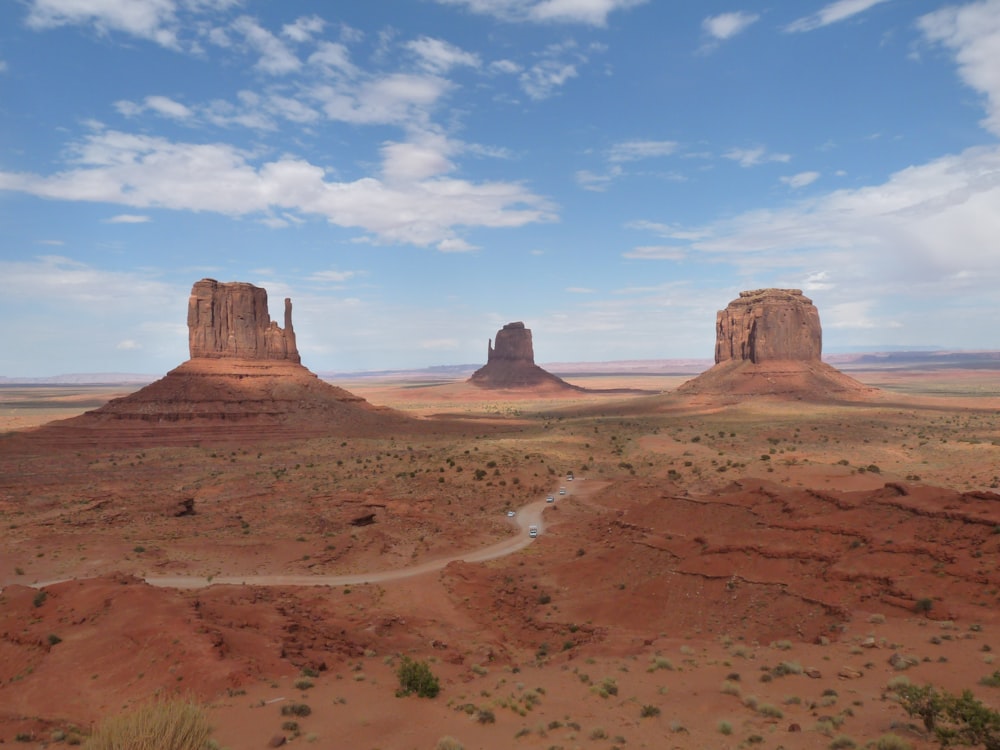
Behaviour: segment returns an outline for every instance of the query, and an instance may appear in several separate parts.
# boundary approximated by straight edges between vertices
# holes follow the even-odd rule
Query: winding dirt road
[[[481,562],[509,555],[530,545],[534,540],[529,534],[529,527],[536,524],[540,534],[544,531],[543,512],[548,504],[544,498],[517,509],[515,517],[508,520],[520,530],[516,536],[476,550],[464,552],[405,568],[346,575],[259,575],[202,577],[198,576],[147,576],[144,580],[153,586],[184,589],[202,588],[213,585],[298,586],[339,586],[378,583],[408,578],[439,570],[454,561]],[[566,496],[555,495],[561,499]]]

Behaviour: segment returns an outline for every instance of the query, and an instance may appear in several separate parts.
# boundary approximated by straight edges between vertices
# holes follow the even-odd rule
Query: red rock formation
[[[875,391],[821,361],[822,335],[818,311],[813,304],[799,289],[761,289],[741,292],[739,297],[717,314],[717,336],[714,367],[678,388],[678,393],[734,396],[770,395],[798,399],[858,398]]]
[[[756,363],[771,361],[819,361],[821,356],[822,334],[818,312],[811,300],[796,289],[762,289],[741,292],[739,297],[717,314],[717,337],[715,357],[716,364],[730,360],[746,360]]]
[[[266,290],[244,282],[221,283],[212,279],[204,279],[194,284],[188,306],[189,347],[191,359],[202,358],[273,359],[300,362],[291,317],[291,299],[285,298],[284,330],[270,320]]]
[[[535,364],[531,330],[526,328],[522,321],[505,324],[496,334],[496,346],[491,339],[488,345],[488,360],[486,365],[475,372],[470,378],[469,383],[484,388],[504,389],[511,388],[533,388],[580,389],[569,384]]]
[[[325,382],[301,365],[291,318],[291,301],[286,298],[284,329],[269,319],[266,290],[246,283],[222,283],[205,278],[194,284],[188,306],[189,343],[191,358],[155,382],[124,398],[114,399],[97,410],[42,428],[52,440],[100,441],[104,444],[131,443],[185,444],[205,440],[248,440],[280,436],[298,437],[317,434],[360,435],[405,429],[413,420],[393,410],[375,406],[349,392]]]

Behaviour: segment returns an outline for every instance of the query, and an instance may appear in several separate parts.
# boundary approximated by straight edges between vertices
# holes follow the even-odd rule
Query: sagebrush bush
[[[150,702],[128,712],[110,717],[101,723],[84,745],[87,750],[206,750],[209,746],[211,728],[201,707],[187,699],[170,699]]]

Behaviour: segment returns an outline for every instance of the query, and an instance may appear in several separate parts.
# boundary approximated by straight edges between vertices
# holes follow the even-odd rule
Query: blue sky
[[[1000,350],[1000,0],[943,3],[930,0],[699,0],[373,0],[331,3],[249,0],[16,0],[0,3],[0,311],[6,324],[0,376],[37,376],[73,372],[163,373],[187,358],[186,304],[191,285],[203,276],[267,287],[274,319],[281,320],[281,299],[290,295],[304,365],[323,372],[485,362],[487,340],[506,322],[521,320],[532,329],[538,362],[712,357],[715,313],[746,288],[801,287],[820,309],[826,352],[881,345]]]

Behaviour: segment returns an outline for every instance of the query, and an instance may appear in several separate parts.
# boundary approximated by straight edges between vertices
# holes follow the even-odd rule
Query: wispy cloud
[[[639,246],[623,253],[623,257],[632,259],[651,260],[681,260],[685,258],[686,252],[683,247],[664,245],[656,245],[654,246]]]
[[[608,16],[614,12],[627,9],[645,4],[649,0],[437,0],[440,4],[462,6],[473,12],[491,16],[505,21],[518,22],[541,22],[582,24],[596,26],[606,26]]]
[[[418,57],[422,68],[437,74],[442,74],[457,66],[479,67],[481,63],[479,56],[468,52],[443,40],[424,36],[407,43],[405,47]]]
[[[921,17],[918,21],[918,26],[929,40],[943,45],[954,52],[962,79],[969,86],[986,96],[987,116],[983,122],[984,127],[1000,136],[1000,0],[981,0],[960,6],[949,6]]]
[[[866,11],[875,6],[890,0],[838,0],[825,6],[815,13],[798,19],[787,25],[784,31],[791,32],[803,32],[810,31],[843,21]]]
[[[151,221],[151,217],[146,215],[130,214],[119,214],[108,219],[106,223],[119,224],[134,224],[147,223]]]
[[[783,176],[779,178],[781,182],[794,189],[805,187],[813,183],[820,177],[820,173],[815,171],[808,171],[789,176]]]
[[[713,40],[724,41],[736,36],[744,31],[759,19],[759,14],[740,12],[729,12],[705,18],[702,22],[702,28]]]
[[[740,166],[746,168],[760,165],[766,163],[771,162],[788,163],[791,158],[789,154],[769,152],[763,147],[758,146],[753,148],[746,149],[742,148],[733,148],[724,153],[722,157],[738,162]]]
[[[676,141],[635,140],[618,143],[612,146],[608,154],[608,160],[612,162],[625,162],[658,157],[668,156],[674,153],[678,146]]]

